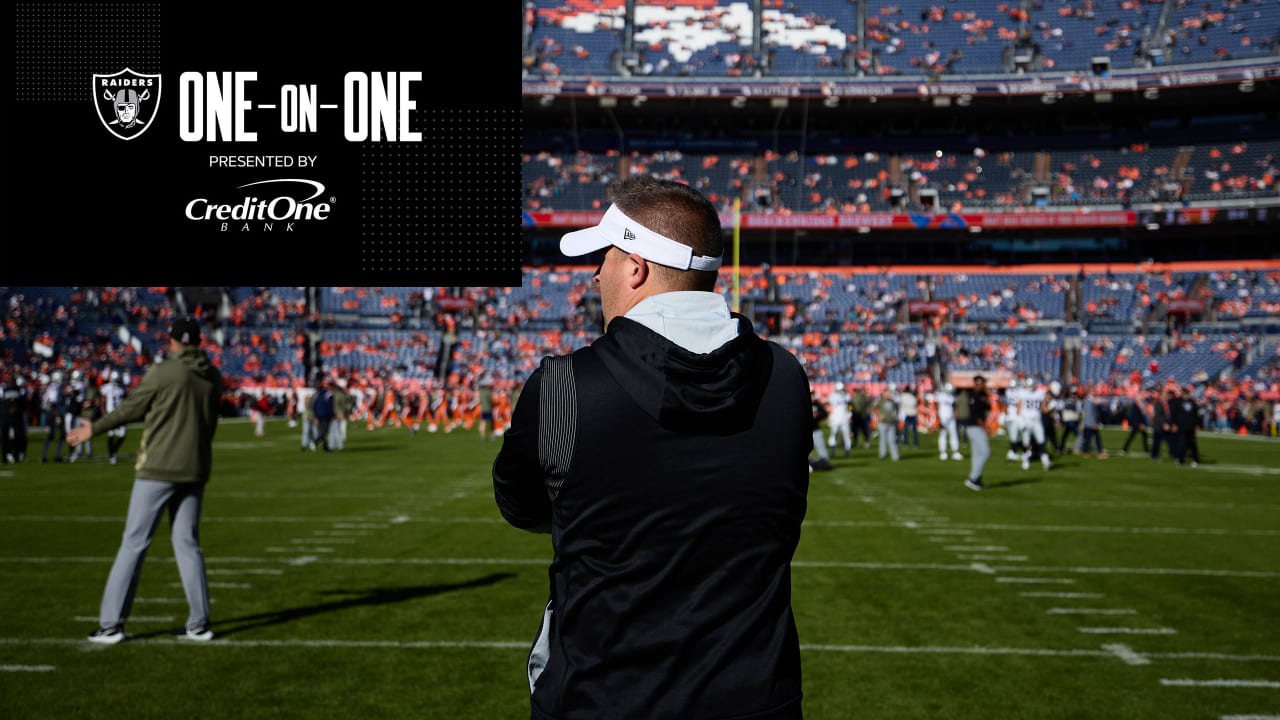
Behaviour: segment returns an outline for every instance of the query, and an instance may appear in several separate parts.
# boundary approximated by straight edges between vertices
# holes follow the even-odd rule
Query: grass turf
[[[107,648],[86,642],[124,520],[139,429],[131,429],[121,465],[105,463],[105,438],[95,438],[95,458],[74,464],[38,462],[43,436],[33,435],[27,463],[0,466],[0,718],[437,718],[490,720],[529,717],[524,662],[545,602],[550,540],[505,526],[494,505],[488,470],[499,443],[481,441],[474,431],[433,434],[352,426],[346,452],[300,452],[298,431],[278,421],[259,439],[247,422],[225,422],[219,430],[202,526],[217,638],[206,645],[177,640],[186,610],[163,520],[146,561],[125,643]],[[996,437],[981,494],[961,486],[969,461],[938,461],[932,434],[896,462],[876,460],[874,448],[834,456],[835,470],[811,475],[810,505],[793,572],[794,605],[803,648],[806,717],[812,720],[859,718],[1207,718],[1280,715],[1280,449],[1277,439],[1224,437],[1201,435],[1202,467],[1183,468],[1133,455],[1104,459],[1061,457],[1050,472],[1004,462],[1005,440]],[[1124,436],[1108,431],[1105,442],[1115,448]]]

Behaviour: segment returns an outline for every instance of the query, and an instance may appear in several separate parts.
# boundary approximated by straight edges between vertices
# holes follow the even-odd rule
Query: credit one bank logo
[[[280,178],[257,181],[238,186],[226,197],[197,197],[187,203],[184,210],[185,217],[191,221],[215,225],[220,232],[239,231],[292,232],[307,224],[321,223],[329,219],[336,198],[325,195],[325,186],[317,181],[299,178]]]

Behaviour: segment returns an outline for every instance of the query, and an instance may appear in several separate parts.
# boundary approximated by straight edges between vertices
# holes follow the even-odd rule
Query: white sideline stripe
[[[253,587],[253,584],[243,583],[209,582],[207,584],[208,588],[231,589],[249,589]],[[169,587],[174,587],[178,588],[182,587],[181,582],[174,582],[169,584]]]
[[[1118,634],[1141,635],[1170,635],[1177,634],[1177,630],[1170,628],[1143,628],[1121,627],[1078,627],[1077,630],[1082,633],[1091,634]]]
[[[386,529],[390,525],[383,523],[357,523],[350,517],[332,517],[328,516],[298,517],[215,516],[202,516],[201,523],[211,522],[223,524],[243,523],[258,524],[330,524],[335,527],[351,530],[348,534],[361,534],[353,530],[366,529]],[[0,521],[49,522],[106,523],[122,523],[122,516],[0,515]],[[502,517],[490,518],[431,517],[416,522],[439,524],[506,524]],[[64,493],[22,493],[23,497],[38,496],[64,496]],[[882,523],[879,525],[897,527],[898,523]],[[11,493],[0,492],[0,498]],[[77,494],[76,497],[83,497],[90,494]]]
[[[992,575],[997,573],[996,571],[984,563],[976,562],[971,565],[972,569],[980,573]]]
[[[333,530],[329,531],[323,530],[317,530],[312,533],[318,536],[351,537],[362,537],[371,535],[372,533],[368,531],[354,530],[349,531],[341,530]]]
[[[217,564],[254,564],[282,562],[290,565],[309,562],[355,565],[529,565],[545,566],[551,558],[319,558],[307,556],[291,559],[252,557],[207,557],[206,562]],[[1259,578],[1280,578],[1280,571],[1247,571],[1189,568],[1140,568],[1024,566],[1010,565],[988,567],[996,572],[1059,572],[1081,574],[1121,574]],[[974,571],[973,564],[846,562],[834,561],[793,561],[792,566],[796,568],[833,568],[879,570],[925,570]],[[45,564],[62,563],[112,563],[114,556],[68,556],[64,557],[0,557],[0,565],[15,563]],[[996,582],[1074,584],[1076,579],[1067,578],[999,577]],[[323,552],[323,548],[307,547],[269,549],[273,553]]]
[[[1084,525],[1025,525],[1002,523],[980,524],[950,523],[948,528],[925,528],[920,533],[925,535],[958,534],[968,535],[980,530],[996,530],[1042,532],[1066,532],[1132,534],[1214,535],[1249,535],[1272,536],[1280,535],[1280,530],[1274,529],[1171,528],[1163,527],[1096,526]],[[816,521],[804,521],[804,526],[825,527],[890,528],[900,527],[901,523],[885,521]]]
[[[322,543],[345,544],[353,544],[357,542],[354,538],[319,538],[313,537],[311,538],[293,538],[290,542],[294,544],[309,544]]]
[[[130,622],[175,622],[175,616],[137,616],[129,615]],[[99,621],[98,616],[77,616],[72,619],[77,622],[91,622],[95,623]]]
[[[1258,680],[1224,679],[1203,680],[1162,678],[1159,683],[1164,686],[1195,687],[1248,687],[1271,688],[1280,688],[1280,681]]]
[[[427,649],[434,648],[517,649],[528,652],[530,641],[353,641],[331,640],[240,640],[223,637],[209,643],[198,643],[205,647],[262,647],[379,648]],[[828,645],[816,644],[801,644],[801,650],[812,652],[991,655],[1017,655],[1071,657],[1117,657],[1114,650],[980,647]],[[1280,655],[1232,655],[1217,653],[1186,652],[1182,653],[1142,653],[1143,657],[1154,659],[1187,660],[1207,660],[1280,663]],[[84,645],[83,638],[0,638],[0,645]],[[179,637],[164,638],[132,638],[129,644],[161,644],[196,645]]]
[[[1007,551],[1009,548],[1005,546],[993,545],[952,545],[950,546],[944,546],[944,550],[950,551],[967,552],[973,551],[982,552]]]
[[[1273,578],[1280,577],[1280,572],[1272,571],[1251,571],[1208,569],[1188,568],[1122,568],[1100,567],[1028,567],[1024,566],[1013,568],[1003,568],[1028,571],[1047,572],[1062,572],[1084,574],[1128,574],[1151,575],[1174,575]]]
[[[0,672],[49,672],[54,671],[57,667],[50,665],[0,665]]]
[[[326,553],[334,553],[336,548],[312,546],[304,548],[296,547],[269,547],[265,548],[265,552],[272,553],[290,553],[303,552]]]
[[[1049,608],[1045,614],[1058,615],[1132,615],[1137,614],[1137,609],[1119,609],[1097,608]]]
[[[1101,598],[1105,595],[1101,593],[1073,592],[1057,592],[1035,591],[1027,591],[1019,593],[1019,597],[1039,597],[1063,599],[1082,598]]]
[[[1280,529],[1250,529],[1139,527],[989,524],[959,525],[948,523],[948,527],[926,527],[920,530],[920,535],[971,535],[980,530],[995,530],[1037,532],[1133,534],[1243,536],[1280,536]],[[320,517],[263,517],[245,516],[229,517],[202,516],[201,522],[225,524],[244,523],[260,523],[331,524],[334,528],[351,530],[366,529],[387,529],[390,525],[381,523],[353,523],[350,518]],[[122,523],[121,516],[45,515],[0,515],[1,522]],[[802,524],[806,527],[867,528],[902,528],[904,523],[892,521],[827,521],[807,520]],[[436,524],[491,524],[506,523],[502,518],[425,517],[413,522]],[[26,498],[34,493],[21,493]],[[9,494],[0,492],[0,498]],[[53,492],[46,495],[61,495]]]
[[[224,569],[206,569],[206,575],[283,575],[285,570],[279,569],[264,569],[246,568],[242,569],[234,568],[228,568]]]
[[[1280,720],[1280,715],[1254,715],[1226,715],[1220,716],[1219,720]]]
[[[1151,663],[1149,659],[1126,645],[1117,643],[1105,644],[1102,647],[1115,655],[1128,665],[1146,665]]]
[[[877,570],[882,569],[927,570],[973,571],[975,569],[972,564],[924,564],[902,563],[873,563],[826,561],[793,561],[792,566],[800,568],[828,568]]]
[[[958,554],[957,558],[963,560],[984,560],[995,561],[1020,562],[1028,560],[1028,556],[1022,555],[990,554]]]
[[[1216,464],[1202,464],[1196,469],[1201,470],[1215,472],[1236,472],[1250,474],[1280,474],[1280,469],[1271,467],[1252,465]],[[1264,440],[1266,438],[1258,438]]]

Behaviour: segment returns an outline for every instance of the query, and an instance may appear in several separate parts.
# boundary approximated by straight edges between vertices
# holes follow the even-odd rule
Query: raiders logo
[[[127,68],[111,75],[94,74],[92,88],[94,103],[103,126],[116,137],[126,140],[131,140],[143,134],[149,127],[158,110],[161,92],[161,76],[137,73]]]

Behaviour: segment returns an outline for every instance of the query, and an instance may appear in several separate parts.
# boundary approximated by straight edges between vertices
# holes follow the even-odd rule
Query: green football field
[[[0,718],[289,718],[502,720],[529,717],[524,662],[546,599],[550,539],[507,527],[496,510],[488,471],[499,444],[480,440],[475,431],[433,434],[352,426],[348,449],[342,453],[300,452],[298,430],[274,421],[258,439],[247,422],[226,422],[219,428],[202,530],[218,638],[204,645],[177,640],[187,613],[163,520],[150,551],[124,644],[107,647],[86,643],[123,525],[132,477],[131,462],[108,465],[102,436],[90,462],[39,464],[42,435],[33,435],[28,463],[0,467]],[[1280,718],[1280,439],[1201,435],[1202,466],[1185,469],[1133,455],[1100,460],[1066,456],[1049,472],[1005,462],[1003,438],[995,438],[984,493],[962,487],[968,461],[938,461],[933,434],[897,462],[877,461],[873,449],[835,457],[836,470],[812,474],[808,513],[793,570],[794,606],[802,644],[806,718],[812,720],[933,718]],[[141,430],[131,427],[125,451],[131,460]],[[1104,436],[1111,449],[1123,440],[1118,430]]]

